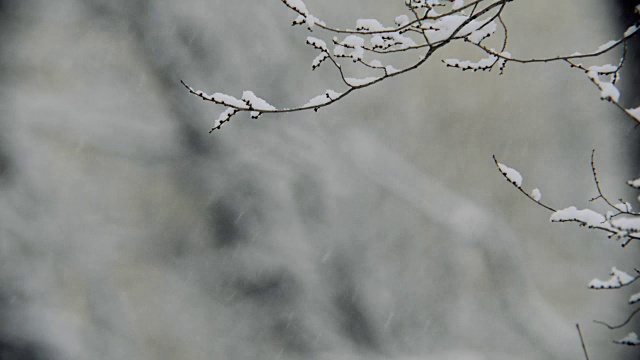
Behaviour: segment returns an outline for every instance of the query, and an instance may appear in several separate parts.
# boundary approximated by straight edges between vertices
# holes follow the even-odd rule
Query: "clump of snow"
[[[625,338],[618,340],[615,341],[616,343],[624,345],[635,346],[640,345],[640,340],[635,332],[630,332]]]
[[[624,202],[626,203],[620,203],[614,204],[614,207],[621,212],[630,212],[632,209],[632,205],[628,202]]]
[[[410,21],[410,18],[406,15],[403,14],[395,18],[395,24],[399,26],[403,26],[407,25]]]
[[[322,62],[326,59],[327,59],[329,55],[325,52],[321,52],[312,62],[312,70],[314,70],[318,67],[319,67]]]
[[[300,15],[293,21],[293,25],[301,25],[305,23],[306,21],[306,17],[302,15]]]
[[[437,0],[410,0],[410,5],[415,9],[427,7],[430,7],[436,5],[440,5],[439,1]]]
[[[385,71],[387,75],[391,75],[400,71],[400,70],[395,68],[391,65],[387,65],[385,68]]]
[[[614,84],[610,82],[605,82],[607,83],[600,83],[601,93],[601,98],[604,99],[610,99],[616,102],[618,102],[620,94],[619,90],[616,88]]]
[[[194,89],[190,87],[188,88],[197,95],[203,98],[205,98],[211,100],[211,96],[207,94],[207,93],[200,90],[194,91],[192,90]]]
[[[591,227],[594,226],[598,226],[602,225],[606,221],[605,216],[592,210],[588,209],[578,210],[575,206],[571,206],[571,207],[554,212],[550,218],[551,223],[552,222],[577,221]]]
[[[626,37],[630,36],[635,33],[638,29],[638,26],[634,24],[635,25],[630,26],[624,33],[623,36]]]
[[[364,40],[362,37],[355,35],[350,35],[346,37],[345,38],[345,39],[340,42],[340,46],[341,45],[352,48],[365,46],[364,45]]]
[[[328,89],[330,90],[326,90],[325,95],[326,96],[331,99],[335,99],[341,96],[343,94],[338,92]]]
[[[614,228],[630,233],[635,233],[640,232],[640,217],[632,217],[629,216],[625,217],[617,217],[611,220],[611,224]]]
[[[358,19],[356,22],[356,30],[377,31],[382,31],[387,29],[376,19]]]
[[[629,304],[633,305],[634,304],[640,301],[640,293],[636,293],[632,295],[631,295],[629,300]]]
[[[542,196],[540,190],[538,188],[534,188],[531,193],[531,197],[536,201],[540,201]]]
[[[640,189],[640,178],[636,178],[638,179],[630,180],[627,182],[630,186],[635,188]],[[635,110],[638,110],[640,113],[640,107]]]
[[[244,91],[242,96],[242,100],[252,109],[263,111],[272,111],[277,109],[268,103],[263,99],[258,97],[251,91]]]
[[[596,84],[601,91],[601,98],[605,100],[609,99],[615,102],[618,102],[620,94],[619,90],[615,86],[613,83],[613,78],[611,75],[609,81],[600,81],[600,74],[598,71],[590,70],[587,73],[588,77]]]
[[[522,181],[522,177],[520,173],[514,169],[507,166],[501,163],[497,163],[500,171],[510,182],[519,187],[521,187]]]
[[[383,67],[382,63],[378,60],[373,60],[371,61],[370,61],[369,65],[373,67]]]
[[[305,4],[302,0],[282,0],[286,5],[296,11],[297,11],[305,16],[309,14],[309,13]]]
[[[308,14],[304,15],[300,15],[293,21],[293,25],[301,25],[306,23],[309,31],[313,31],[312,30],[315,24],[326,25],[325,23],[317,18],[311,14]]]
[[[325,104],[341,96],[341,93],[328,89],[329,90],[326,90],[324,94],[320,95],[317,96],[311,99],[304,105],[302,106],[305,107],[316,106]]]
[[[507,59],[511,58],[512,55],[509,52],[505,51],[504,51],[499,54],[500,56],[499,61],[498,59],[498,64],[501,72],[503,71],[506,65]]]
[[[474,31],[469,35],[467,37],[471,42],[478,43],[484,39],[495,33],[496,29],[497,29],[497,25],[494,20],[490,22],[485,26],[479,29]]]
[[[497,58],[494,56],[489,56],[489,57],[481,59],[477,62],[472,62],[468,60],[461,61],[461,60],[452,58],[443,60],[443,61],[447,66],[459,68],[465,70],[482,70],[490,68],[495,63]]]
[[[600,46],[596,51],[596,53],[599,52],[605,51],[609,49],[618,43],[618,41],[616,40],[610,40],[610,41]]]
[[[354,35],[348,35],[344,40],[340,41],[334,49],[334,55],[341,57],[348,57],[352,58],[354,62],[358,61],[363,59],[364,54],[364,50],[363,48],[365,40],[362,37]],[[347,55],[345,55],[345,48],[354,49]]]
[[[450,15],[433,21],[427,21],[423,22],[421,27],[429,38],[431,42],[441,41],[451,36],[456,29],[466,21],[468,20],[468,16],[458,15]],[[461,30],[457,33],[460,35],[467,35],[478,28],[476,28],[463,34]]]
[[[362,47],[358,47],[351,51],[348,56],[355,62],[362,60],[362,59],[364,55],[364,51]]]
[[[635,108],[630,109],[626,109],[626,112],[636,119],[640,121],[640,106]],[[636,187],[640,188],[640,186],[638,186]]]
[[[606,289],[619,288],[623,286],[627,285],[631,283],[636,279],[625,272],[617,269],[616,267],[612,267],[611,274],[610,272],[611,277],[607,280],[594,279],[587,285],[591,288],[596,289]]]
[[[418,46],[412,39],[401,34],[397,32],[389,32],[391,33],[386,33],[372,36],[369,40],[373,48],[382,49],[387,49],[393,47],[400,49]]]
[[[213,128],[210,130],[212,131],[220,128],[224,123],[229,121],[231,117],[237,113],[239,109],[232,108],[228,108],[223,112],[222,112],[216,120],[215,120]]]
[[[495,30],[490,22],[485,21],[473,20],[469,21],[470,17],[460,12],[449,15],[430,21],[424,21],[421,27],[424,31],[424,34],[429,37],[430,42],[435,43],[433,42],[443,41],[449,38],[455,34],[455,36],[468,37],[478,30],[479,34],[473,36],[474,40],[494,32]],[[484,31],[484,27],[489,27],[489,32]]]
[[[385,40],[381,35],[376,35],[372,37],[371,37],[370,41],[371,45],[375,48],[387,48]]]
[[[325,25],[325,23],[321,21],[317,18],[314,16],[310,14],[309,14],[305,17],[305,21],[307,24],[307,28],[311,31],[315,24],[318,24]]]
[[[607,73],[614,72],[617,70],[617,66],[616,66],[609,64],[605,64],[607,65],[597,66],[591,66],[587,69],[590,71],[593,71],[599,73]]]
[[[313,46],[315,48],[323,51],[327,51],[327,49],[326,42],[320,39],[314,37],[308,36],[306,39],[306,43]]]
[[[248,108],[244,101],[241,100],[229,95],[221,93],[215,93],[210,97],[212,101],[225,105],[227,105],[241,109],[248,109]]]
[[[345,80],[350,86],[355,87],[359,87],[367,85],[379,79],[378,77],[367,77],[365,78],[345,78]]]
[[[393,32],[395,33],[390,33],[388,34],[392,39],[394,47],[395,46],[402,48],[414,47],[418,45],[410,38],[398,33],[399,32]]]

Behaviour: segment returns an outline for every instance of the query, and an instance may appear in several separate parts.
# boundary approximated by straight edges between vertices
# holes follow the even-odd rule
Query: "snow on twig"
[[[523,194],[540,206],[553,212],[550,218],[550,222],[576,222],[588,228],[601,230],[609,233],[609,238],[623,239],[621,246],[625,247],[633,240],[640,239],[640,213],[633,212],[630,203],[622,201],[617,203],[612,202],[603,192],[598,177],[594,159],[596,151],[592,151],[591,158],[591,166],[594,182],[597,190],[598,196],[589,200],[593,201],[602,199],[607,206],[612,209],[605,214],[589,209],[578,210],[574,205],[561,210],[557,210],[540,202],[541,195],[536,187],[529,195],[522,187],[522,178],[520,173],[498,162],[494,155],[494,161],[502,176]],[[637,275],[633,276],[612,266],[609,279],[603,280],[595,278],[589,282],[588,287],[595,290],[612,289],[618,289],[630,285],[640,278],[640,270],[635,269]],[[611,325],[605,322],[594,320],[594,322],[601,324],[610,329],[616,329],[626,326],[640,312],[640,308],[636,308],[623,322],[617,325]],[[624,338],[613,342],[630,346],[636,346],[640,344],[635,333],[631,332]],[[630,296],[628,302],[631,306],[640,302],[640,293],[636,293]],[[636,189],[640,188],[640,179],[628,180],[628,184]],[[587,359],[588,357],[581,333],[578,326],[584,352]]]
[[[216,122],[214,130],[239,112],[250,112],[253,118],[266,113],[280,113],[319,109],[332,104],[355,90],[360,90],[390,78],[416,69],[421,66],[440,49],[453,42],[466,42],[481,50],[486,56],[478,61],[451,59],[442,60],[447,66],[463,70],[490,71],[497,67],[501,75],[508,62],[522,63],[563,61],[585,72],[590,80],[600,89],[600,97],[618,107],[629,117],[640,123],[640,107],[626,108],[619,103],[620,94],[615,85],[623,60],[618,66],[608,65],[586,68],[574,62],[579,59],[597,57],[621,46],[626,50],[626,42],[640,32],[640,23],[636,23],[625,30],[621,39],[610,41],[598,47],[595,51],[583,54],[576,52],[569,55],[559,55],[555,57],[523,59],[513,56],[507,51],[508,33],[502,14],[506,6],[512,0],[438,1],[427,0],[421,1],[405,1],[407,13],[396,16],[393,25],[386,25],[378,19],[368,18],[356,19],[354,29],[341,29],[330,25],[314,16],[303,0],[281,0],[283,4],[297,14],[294,25],[306,24],[309,32],[317,27],[332,36],[333,50],[329,49],[326,41],[317,36],[308,36],[305,42],[321,52],[311,62],[312,71],[328,60],[337,70],[342,84],[348,88],[339,98],[321,102],[314,98],[301,106],[290,108],[271,107],[262,110],[256,103],[253,109],[243,105],[240,100],[222,93],[207,94],[189,87],[185,84],[191,93],[204,99],[226,107]],[[347,59],[374,72],[383,72],[357,78],[346,75],[339,59]],[[369,59],[373,55],[399,54],[404,52],[409,59],[418,59],[400,68],[380,59]],[[484,40],[497,34],[499,29],[503,33],[502,48],[498,50],[484,46]]]

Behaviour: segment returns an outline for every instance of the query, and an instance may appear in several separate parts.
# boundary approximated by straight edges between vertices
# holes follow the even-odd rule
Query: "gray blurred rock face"
[[[582,322],[593,358],[620,358],[631,353],[608,342],[617,335],[590,324],[592,319],[620,319],[627,313],[619,308],[626,294],[595,294],[584,289],[591,277],[604,277],[612,265],[631,265],[630,254],[602,236],[546,223],[549,214],[525,201],[500,178],[492,164],[491,153],[523,171],[526,187],[541,186],[544,198],[558,207],[583,204],[593,194],[588,161],[591,148],[597,148],[604,183],[615,193],[625,154],[614,145],[626,139],[614,111],[599,103],[586,78],[563,67],[510,66],[506,75],[463,74],[443,68],[438,59],[412,75],[369,90],[321,112],[251,120],[239,117],[212,136],[206,133],[219,110],[184,93],[180,78],[208,92],[225,91],[234,95],[249,88],[276,105],[292,106],[335,86],[331,70],[308,71],[314,53],[303,46],[304,31],[287,27],[293,16],[279,2],[167,1],[4,1],[0,95],[2,118],[0,230],[0,359],[535,359],[579,358],[581,352],[573,324]],[[513,53],[559,52],[569,43],[584,51],[613,38],[598,3],[513,3],[509,12]],[[308,2],[309,7],[340,22],[384,14],[390,2],[360,10],[356,3]]]

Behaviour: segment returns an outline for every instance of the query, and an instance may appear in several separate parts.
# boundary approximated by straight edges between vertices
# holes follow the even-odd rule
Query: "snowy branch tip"
[[[610,274],[611,276],[609,279],[605,280],[594,279],[588,284],[589,288],[596,289],[613,289],[620,288],[624,286],[628,285],[635,281],[639,277],[632,277],[627,273],[623,271],[619,270],[615,267],[613,267]]]

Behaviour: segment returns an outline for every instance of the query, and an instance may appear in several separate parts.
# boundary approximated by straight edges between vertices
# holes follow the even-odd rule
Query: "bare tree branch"
[[[585,357],[586,360],[589,360],[589,357],[587,352],[586,347],[579,324],[576,324],[576,326],[579,336],[581,344]]]

